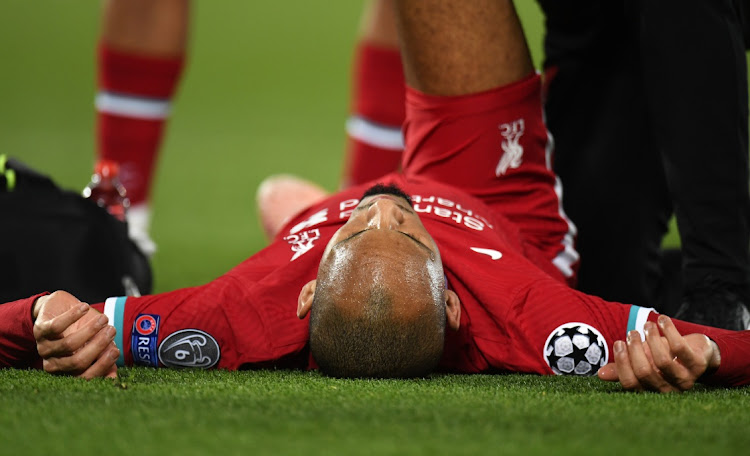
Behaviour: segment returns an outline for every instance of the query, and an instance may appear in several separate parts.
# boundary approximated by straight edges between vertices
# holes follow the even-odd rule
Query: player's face
[[[442,293],[444,277],[440,255],[436,244],[409,203],[402,197],[386,194],[377,194],[363,198],[353,212],[348,222],[335,233],[326,247],[321,264],[330,269],[330,275],[343,288],[357,288],[358,283],[364,281],[381,281],[396,293],[407,295],[414,293]]]
[[[387,194],[378,194],[363,198],[354,210],[347,223],[338,230],[330,241],[327,250],[340,243],[370,231],[374,234],[381,234],[392,231],[411,239],[427,253],[435,256],[439,255],[436,244],[409,203],[403,197]]]
[[[378,194],[363,198],[354,210],[347,223],[340,228],[329,241],[324,254],[324,258],[335,251],[343,251],[358,238],[378,240],[372,242],[388,250],[394,250],[396,246],[404,248],[404,251],[423,257],[431,262],[439,262],[440,256],[437,246],[418,216],[411,206],[404,198],[388,194]]]

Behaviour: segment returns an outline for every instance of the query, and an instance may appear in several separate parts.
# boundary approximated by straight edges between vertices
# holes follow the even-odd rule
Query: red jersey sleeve
[[[729,332],[725,334],[710,336],[719,347],[721,355],[721,364],[719,369],[712,375],[706,379],[707,383],[724,385],[729,386],[738,386],[750,384],[750,331],[741,331],[737,332]]]
[[[643,326],[646,321],[656,321],[658,313],[649,308],[610,302],[566,288],[553,281],[543,281],[530,288],[519,301],[518,326],[524,336],[520,337],[519,351],[526,350],[529,356],[526,360],[535,372],[543,373],[546,368],[557,374],[593,375],[600,366],[612,361],[612,344],[617,340],[624,340],[629,330],[636,330],[644,337]],[[738,386],[750,383],[750,331],[737,332],[695,324],[673,319],[676,328],[683,335],[694,333],[704,334],[716,342],[720,349],[722,360],[719,370],[705,379],[706,383],[725,386]]]
[[[117,365],[142,365],[154,367],[185,367],[233,369],[252,366],[307,367],[307,321],[296,317],[297,298],[304,283],[315,277],[322,249],[325,244],[320,232],[330,232],[333,228],[316,228],[317,236],[312,249],[295,252],[284,238],[278,238],[273,244],[240,264],[224,275],[204,285],[144,297],[114,297],[94,307],[103,312],[118,331],[114,341],[122,353]],[[293,260],[295,253],[301,253]]]
[[[40,359],[36,350],[36,344],[33,333],[33,324],[31,310],[36,299],[45,294],[40,294],[29,298],[23,299],[0,305],[0,367],[14,367],[18,368],[31,367],[40,367]]]
[[[131,365],[142,365],[154,367],[187,367],[237,369],[241,363],[239,353],[243,348],[263,351],[263,337],[254,338],[259,346],[243,347],[238,342],[230,320],[229,307],[244,301],[242,289],[232,278],[225,276],[202,286],[182,289],[160,294],[140,297],[114,297],[93,306],[105,314],[116,329],[115,343],[120,349],[121,355],[117,362],[118,366]],[[259,336],[263,334],[251,305],[244,308],[244,330]]]
[[[545,374],[595,376],[599,368],[611,361],[612,346],[615,341],[624,339],[628,331],[634,329],[640,332],[652,309],[609,302],[577,291],[549,278],[541,278],[518,290],[513,300],[513,304],[508,315],[508,326],[515,353],[516,363],[523,366],[523,371]]]

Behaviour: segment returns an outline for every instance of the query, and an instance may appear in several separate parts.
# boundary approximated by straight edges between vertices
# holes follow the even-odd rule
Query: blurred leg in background
[[[402,125],[405,115],[405,93],[404,78],[395,23],[393,0],[369,0],[364,8],[353,60],[350,116],[347,121],[347,147],[344,160],[343,188],[369,181],[398,169],[403,149]]]
[[[111,160],[120,164],[120,178],[126,189],[131,205],[128,214],[130,235],[147,255],[153,254],[156,247],[148,235],[151,213],[149,203],[157,158],[173,97],[181,76],[186,56],[189,27],[189,0],[105,0],[103,9],[101,31],[97,57],[96,132],[96,160]]]

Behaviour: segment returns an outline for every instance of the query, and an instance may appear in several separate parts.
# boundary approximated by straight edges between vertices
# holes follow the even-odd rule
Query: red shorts
[[[427,178],[456,187],[478,198],[518,226],[523,238],[560,270],[570,283],[574,284],[578,261],[578,255],[574,247],[575,227],[562,210],[562,191],[560,181],[551,169],[553,143],[544,123],[541,99],[541,79],[535,74],[518,82],[482,93],[452,97],[430,96],[407,87],[406,121],[404,128],[406,147],[402,160],[403,173],[410,178]]]

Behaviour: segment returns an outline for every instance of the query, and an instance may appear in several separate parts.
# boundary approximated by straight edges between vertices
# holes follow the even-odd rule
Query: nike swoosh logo
[[[493,260],[497,260],[501,258],[502,257],[502,253],[496,250],[483,248],[473,247],[469,248],[475,252],[486,255],[490,256]]]

